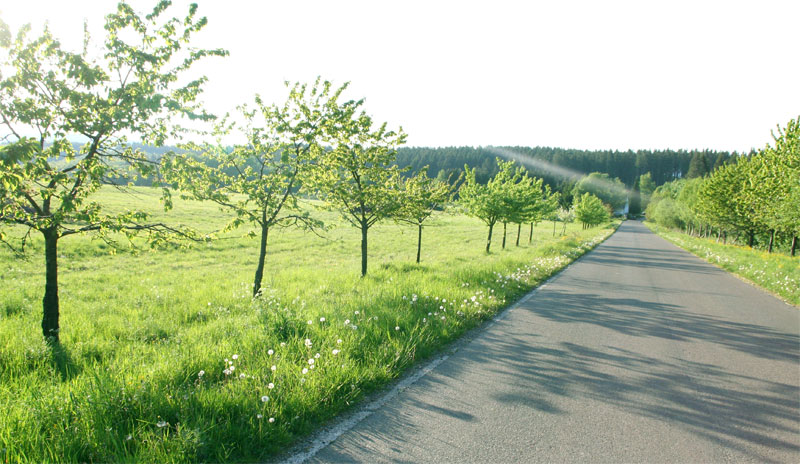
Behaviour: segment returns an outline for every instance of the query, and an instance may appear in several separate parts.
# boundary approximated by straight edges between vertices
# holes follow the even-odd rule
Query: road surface
[[[800,462],[800,311],[659,238],[639,222],[627,220],[612,237],[549,282],[385,404],[307,459],[312,462],[619,462]]]

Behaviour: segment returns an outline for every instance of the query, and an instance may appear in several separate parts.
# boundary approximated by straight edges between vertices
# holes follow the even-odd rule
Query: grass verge
[[[680,247],[711,263],[716,265],[776,295],[785,301],[800,307],[800,257],[792,257],[778,253],[770,253],[741,246],[718,243],[714,240],[689,236],[683,233],[669,230],[646,221],[645,223],[650,229]]]
[[[44,268],[40,241],[31,243],[32,257],[22,260],[0,251],[0,453],[0,462],[136,462],[259,461],[275,455],[325,422],[398,377],[413,364],[432,355],[521,296],[611,234],[617,225],[586,230],[571,224],[565,236],[555,236],[546,224],[536,228],[530,245],[525,234],[519,247],[511,237],[504,251],[496,238],[491,255],[483,252],[486,229],[480,222],[460,215],[438,215],[424,233],[422,264],[414,263],[416,229],[390,224],[376,226],[370,233],[370,273],[359,279],[359,233],[321,212],[325,221],[336,226],[324,239],[290,230],[272,235],[268,253],[264,296],[258,299],[249,298],[257,251],[256,241],[236,235],[195,248],[113,254],[105,243],[86,237],[70,237],[61,244],[62,345],[55,347],[43,343],[39,327]],[[180,201],[167,219],[210,231],[222,225],[227,217],[210,205]],[[138,189],[135,201],[158,214],[157,191]],[[122,209],[132,200],[117,191],[103,190],[103,202]]]

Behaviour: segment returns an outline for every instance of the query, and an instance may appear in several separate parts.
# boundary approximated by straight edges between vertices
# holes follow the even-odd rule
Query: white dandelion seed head
[[[277,368],[276,365],[272,365],[271,367],[271,371],[275,372]]]
[[[263,415],[259,413],[259,414],[256,415],[257,419],[263,419]]]
[[[200,370],[198,373],[198,377],[202,377],[205,373],[205,371],[204,370]]]
[[[337,354],[341,351],[337,349],[333,349],[332,352],[333,355],[339,355]]]
[[[337,344],[341,344],[342,343],[342,339],[337,339]]]
[[[326,320],[326,318],[324,317],[320,317],[319,321],[321,322],[325,322]]]
[[[265,395],[261,397],[261,401],[265,403],[269,401],[269,397]]]
[[[310,365],[313,365],[315,363],[315,359],[314,358],[310,358],[308,361],[309,366]]]
[[[274,423],[275,422],[275,418],[273,417],[271,417],[267,420],[271,423]]]
[[[345,325],[349,325],[350,324],[350,320],[348,319],[347,318],[344,322]]]
[[[274,389],[275,386],[274,383],[269,383],[268,386],[269,389]]]
[[[268,355],[270,355],[270,356],[274,354],[274,350],[270,349],[268,351]]]
[[[308,368],[303,368],[301,372],[303,373],[301,374],[307,374],[308,372]]]
[[[395,328],[396,331],[399,331],[400,329],[399,325],[398,327],[397,325]]]
[[[233,360],[237,360],[239,357],[239,355],[238,354],[234,354],[232,357]]]
[[[168,422],[161,420],[156,423],[157,427],[162,428],[166,426]]]

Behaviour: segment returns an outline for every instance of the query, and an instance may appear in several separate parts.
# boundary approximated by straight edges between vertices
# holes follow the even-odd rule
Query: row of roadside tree
[[[798,237],[800,233],[800,116],[788,122],[785,127],[778,127],[773,134],[774,142],[762,149],[747,156],[741,156],[733,163],[725,164],[704,177],[673,181],[657,188],[651,198],[646,210],[647,218],[663,226],[682,230],[689,234],[708,237],[714,237],[718,240],[746,244],[750,247],[760,246],[770,252],[777,246],[784,246],[793,257],[796,253]]]

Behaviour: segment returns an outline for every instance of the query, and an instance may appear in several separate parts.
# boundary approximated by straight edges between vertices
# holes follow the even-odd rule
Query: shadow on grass
[[[47,342],[48,349],[50,350],[50,363],[59,375],[62,381],[66,382],[72,379],[81,373],[81,368],[75,362],[68,349],[58,342],[52,340]]]

